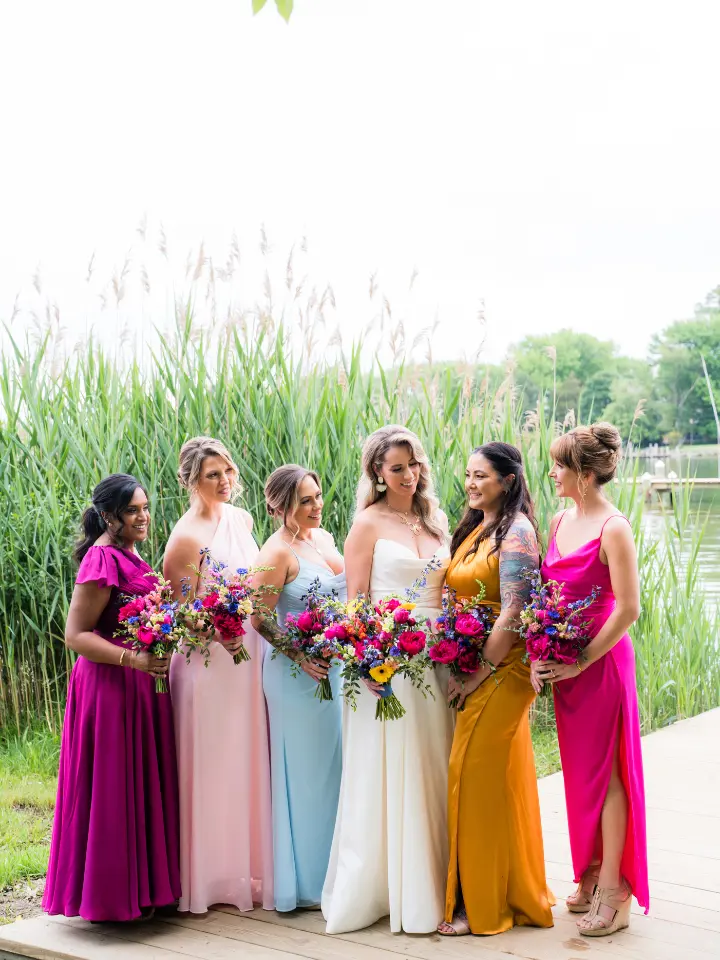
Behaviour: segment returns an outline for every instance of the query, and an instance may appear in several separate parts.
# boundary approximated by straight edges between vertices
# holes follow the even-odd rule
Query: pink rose
[[[397,607],[394,611],[393,618],[395,623],[400,624],[406,624],[410,619],[410,611],[402,607]]]
[[[346,640],[348,636],[347,630],[343,624],[334,624],[325,629],[325,635],[328,639],[335,640]]]
[[[126,620],[133,616],[138,615],[144,608],[144,598],[137,598],[120,608],[118,614],[119,620]]]
[[[465,673],[475,673],[480,667],[478,650],[473,647],[463,651],[458,658],[458,665],[461,671]]]
[[[457,658],[459,650],[459,645],[457,641],[445,640],[440,640],[429,648],[428,654],[431,660],[438,663],[447,664],[452,662]]]
[[[306,610],[299,615],[296,622],[299,630],[306,633],[318,632],[321,627],[314,613],[310,611]]]
[[[538,621],[542,624],[547,623],[550,618],[548,613],[545,609],[541,609],[536,611],[536,616]]]
[[[391,612],[396,610],[400,605],[400,601],[394,598],[384,602],[383,606],[385,611]]]
[[[404,652],[412,656],[419,654],[424,649],[426,642],[426,638],[424,633],[420,631],[405,631],[398,636],[397,641],[397,646]]]
[[[214,608],[217,604],[219,599],[219,594],[215,591],[204,597],[202,601],[202,605],[204,609],[210,609]]]
[[[151,646],[155,639],[153,632],[149,627],[142,626],[138,629],[137,638],[139,642],[146,646]]]
[[[354,649],[356,656],[361,660],[365,654],[366,646],[363,642],[359,641],[354,641]]]
[[[484,626],[470,614],[461,614],[457,618],[455,626],[456,632],[464,636],[475,637],[482,635],[484,632]]]

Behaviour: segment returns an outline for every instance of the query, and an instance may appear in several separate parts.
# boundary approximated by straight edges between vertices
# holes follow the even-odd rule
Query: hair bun
[[[590,427],[591,432],[597,441],[610,450],[617,453],[622,448],[622,439],[620,433],[614,425],[606,422],[599,422]]]

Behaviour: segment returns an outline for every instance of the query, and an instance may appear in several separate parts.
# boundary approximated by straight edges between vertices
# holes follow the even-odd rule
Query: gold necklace
[[[317,554],[325,560],[324,556],[321,551],[312,541],[311,539],[307,539],[295,536],[293,539],[293,542],[301,543],[309,545]]]
[[[409,512],[402,512],[395,509],[388,504],[388,508],[397,516],[399,520],[411,530],[414,536],[419,536],[422,531],[422,527],[419,517],[412,521],[407,517]]]

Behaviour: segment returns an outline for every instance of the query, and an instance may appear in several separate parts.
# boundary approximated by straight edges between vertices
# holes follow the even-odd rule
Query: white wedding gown
[[[435,695],[426,698],[403,677],[394,679],[391,686],[407,713],[402,719],[383,721],[375,720],[376,698],[362,685],[355,713],[345,704],[343,719],[343,767],[340,796],[330,861],[322,895],[322,910],[330,935],[364,928],[389,914],[391,932],[432,933],[443,918],[448,864],[447,816],[448,762],[453,738],[454,712],[447,707],[447,669],[438,667],[426,671],[426,680]],[[417,558],[405,545],[381,538],[375,545],[370,584],[371,600],[376,601],[389,594],[401,596],[423,571],[428,561]],[[445,569],[431,572],[416,601],[416,617],[438,617]],[[444,546],[435,555],[443,562],[449,554]]]

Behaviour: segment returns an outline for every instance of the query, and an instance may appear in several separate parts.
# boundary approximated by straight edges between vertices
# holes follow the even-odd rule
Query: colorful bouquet
[[[582,615],[596,600],[601,590],[596,585],[588,597],[577,601],[565,602],[562,585],[553,579],[543,583],[538,572],[532,578],[533,587],[530,601],[520,615],[520,636],[526,641],[526,657],[531,661],[553,661],[566,664],[577,664],[585,647],[591,639],[587,631],[592,624],[592,619],[582,619]],[[550,684],[544,684],[541,695],[548,695]]]
[[[183,603],[173,598],[173,590],[171,584],[156,574],[147,574],[156,578],[156,584],[151,592],[146,595],[129,598],[127,603],[119,609],[119,628],[114,636],[123,637],[134,650],[147,650],[156,657],[163,658],[169,657],[184,643],[193,643],[193,638],[188,628],[183,612]],[[168,689],[166,677],[156,677],[155,686],[156,693],[166,693]]]
[[[494,673],[496,668],[483,658],[483,648],[491,632],[497,615],[490,606],[484,605],[485,586],[479,581],[480,590],[477,595],[466,601],[458,601],[456,592],[446,585],[443,591],[442,613],[435,623],[436,634],[428,649],[428,657],[432,662],[447,665],[454,677],[474,673],[484,665],[488,665]],[[458,706],[459,696],[449,702],[450,707]],[[459,709],[464,709],[464,703]]]
[[[198,632],[217,631],[224,642],[244,636],[246,632],[244,624],[246,619],[262,606],[261,596],[269,592],[278,592],[276,588],[267,586],[255,587],[252,581],[254,573],[273,569],[268,567],[239,568],[233,573],[228,572],[227,564],[216,561],[207,548],[200,552],[203,557],[202,574],[204,581],[203,593],[186,606],[186,619]],[[233,656],[234,663],[238,664],[251,659],[245,645],[241,644],[240,648]],[[207,666],[209,659],[209,650],[206,643],[202,648]],[[201,576],[201,570],[193,568],[197,574]]]
[[[342,675],[344,682],[343,696],[354,710],[361,680],[372,680],[383,685],[376,708],[375,718],[381,720],[400,719],[406,712],[392,690],[393,676],[405,676],[425,695],[433,693],[423,679],[427,660],[423,655],[430,626],[429,621],[418,622],[412,612],[416,607],[414,601],[420,588],[426,585],[427,572],[440,566],[439,561],[433,559],[410,589],[406,590],[406,600],[390,596],[373,605],[365,598],[361,597],[347,604],[345,617],[333,624],[332,635],[337,644],[338,655],[343,663]]]
[[[320,578],[315,578],[311,583],[306,594],[301,599],[306,605],[305,610],[298,615],[288,614],[285,621],[285,639],[279,643],[271,656],[276,657],[276,652],[297,653],[301,655],[298,659],[293,658],[292,675],[298,675],[303,660],[313,658],[322,659],[329,662],[337,656],[337,639],[345,634],[338,625],[344,615],[344,606],[340,604],[335,595],[329,597],[320,592],[321,587]],[[315,696],[321,701],[332,701],[333,695],[329,678],[325,677],[317,685]]]

